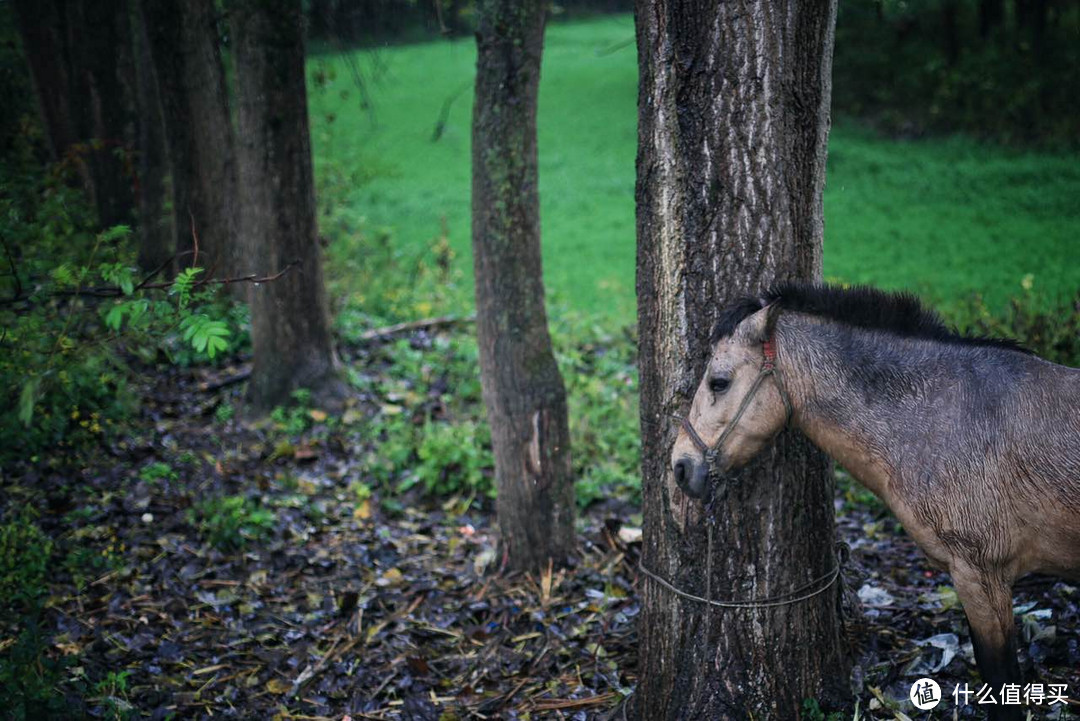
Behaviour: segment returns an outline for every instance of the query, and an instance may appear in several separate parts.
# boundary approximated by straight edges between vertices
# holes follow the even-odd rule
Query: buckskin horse
[[[810,284],[785,284],[758,298],[744,298],[723,310],[713,334],[713,353],[671,452],[674,480],[687,495],[699,499],[748,461],[788,424],[798,429],[885,502],[930,560],[949,571],[969,622],[977,666],[1000,702],[1002,684],[1021,682],[1012,601],[1012,584],[1021,576],[1035,571],[1080,581],[1080,371],[1045,361],[1011,341],[959,335],[911,295],[888,293],[865,287],[846,289]],[[990,706],[993,719],[1019,719],[1020,706]]]

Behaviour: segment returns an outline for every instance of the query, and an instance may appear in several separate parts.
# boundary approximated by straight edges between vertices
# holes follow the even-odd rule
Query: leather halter
[[[767,376],[772,376],[784,404],[786,413],[785,428],[789,422],[792,415],[792,404],[780,376],[779,371],[775,366],[776,353],[773,340],[769,339],[763,342],[764,361],[750,389],[743,399],[734,416],[714,444],[710,447],[695,430],[687,417],[673,416],[678,420],[696,448],[703,454],[707,463],[712,466],[724,442],[733,431]]]

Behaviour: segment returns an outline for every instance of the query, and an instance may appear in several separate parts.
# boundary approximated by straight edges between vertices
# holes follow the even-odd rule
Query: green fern
[[[187,307],[191,300],[198,274],[203,273],[203,269],[198,267],[189,267],[179,272],[173,282],[170,293],[177,296],[179,308],[183,308]]]
[[[184,318],[180,324],[184,340],[190,343],[197,352],[206,354],[212,360],[218,352],[227,350],[228,346],[229,329],[225,322],[212,319],[204,314],[193,314]]]

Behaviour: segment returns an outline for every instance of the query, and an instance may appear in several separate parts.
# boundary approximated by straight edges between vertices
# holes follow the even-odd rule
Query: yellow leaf
[[[365,500],[357,505],[353,513],[354,520],[368,520],[371,516],[371,507],[370,500]]]
[[[322,422],[326,420],[328,416],[326,412],[317,409],[313,409],[309,411],[309,416],[316,422]]]
[[[287,693],[291,688],[291,684],[283,679],[277,678],[271,678],[266,684],[266,688],[268,692],[279,695]]]
[[[381,586],[394,585],[401,582],[403,578],[402,572],[397,568],[390,568],[382,574],[382,575],[375,584]]]
[[[375,636],[387,625],[387,621],[382,621],[368,628],[365,640],[366,644],[370,644]]]

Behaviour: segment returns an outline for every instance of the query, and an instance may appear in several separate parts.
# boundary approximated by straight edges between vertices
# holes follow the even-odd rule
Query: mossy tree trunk
[[[311,390],[314,404],[325,408],[340,406],[345,390],[332,342],[318,237],[304,67],[303,27],[300,0],[235,0],[231,5],[237,97],[241,237],[245,251],[242,272],[266,276],[296,264],[281,278],[252,287],[250,293],[254,361],[248,399],[257,412],[289,402],[291,392],[301,388]]]
[[[712,0],[638,0],[636,18],[639,65],[639,140],[637,166],[638,295],[644,530],[643,564],[685,591],[714,599],[753,600],[787,593],[835,567],[831,464],[799,434],[788,430],[735,482],[720,483],[708,506],[682,495],[671,476],[670,455],[677,427],[669,415],[684,410],[701,377],[710,349],[709,336],[721,307],[740,295],[759,291],[776,282],[821,277],[823,217],[822,208],[835,3],[812,0],[759,0],[736,4]],[[643,576],[639,682],[634,705],[639,719],[797,719],[805,699],[816,698],[827,708],[845,696],[849,673],[841,642],[837,587],[802,602],[771,608],[729,611],[680,597],[652,579]]]
[[[483,394],[492,436],[497,480],[497,513],[504,556],[511,569],[535,569],[552,562],[562,564],[574,548],[574,501],[565,389],[554,357],[546,319],[541,267],[536,124],[537,101],[546,5],[542,0],[482,0],[477,3],[477,69],[473,123],[472,168],[472,231],[476,289],[477,325]]]
[[[218,15],[213,0],[140,0],[163,113],[170,167],[177,252],[192,251],[197,235],[199,254],[197,264],[220,278],[234,274],[241,256],[234,230],[236,185],[235,152],[224,70],[219,45]],[[191,265],[192,257],[186,255],[180,259],[180,266]]]

